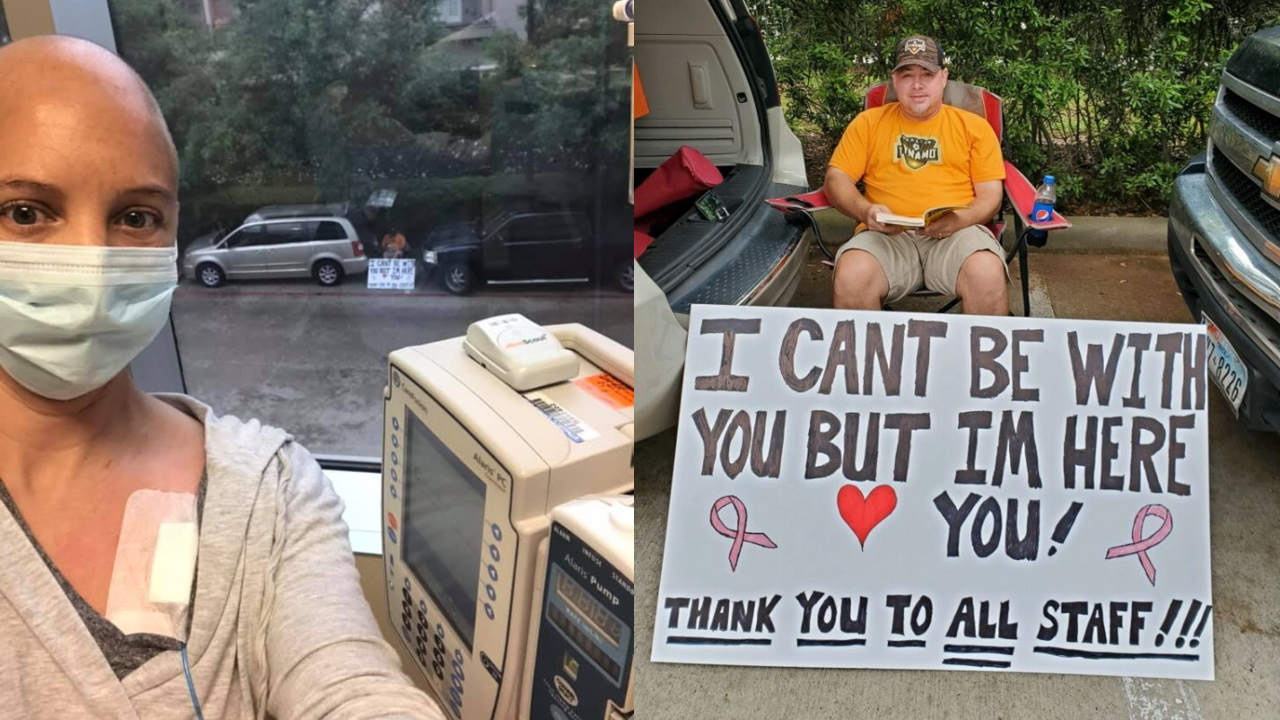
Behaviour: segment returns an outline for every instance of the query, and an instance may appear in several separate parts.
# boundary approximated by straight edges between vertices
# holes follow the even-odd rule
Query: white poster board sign
[[[412,259],[370,259],[368,262],[367,289],[401,289],[412,290],[415,286],[416,261]]]
[[[722,664],[920,669],[972,669],[1213,679],[1205,332],[1202,326],[793,309],[700,306],[693,308],[652,660]]]

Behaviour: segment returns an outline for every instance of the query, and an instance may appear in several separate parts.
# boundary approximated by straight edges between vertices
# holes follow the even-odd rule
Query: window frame
[[[53,11],[50,6],[50,0],[0,0],[0,5],[3,7],[10,40],[15,41],[23,38],[53,33],[54,29]]]
[[[314,242],[330,242],[350,240],[350,235],[342,223],[335,219],[323,219],[312,221],[314,228],[311,234]],[[330,224],[337,228],[338,235],[335,237],[321,237],[321,229],[325,224]]]
[[[439,0],[439,16],[444,24],[461,24],[465,13],[464,0]],[[452,11],[456,6],[456,14]]]
[[[48,34],[69,35],[88,39],[119,55],[116,35],[109,9],[109,0],[0,0],[4,7],[12,39]],[[188,393],[171,312],[169,318],[159,336],[129,366],[139,387],[149,392]],[[312,453],[324,469],[368,474],[370,482],[380,482],[382,457]],[[475,16],[475,8],[466,0],[437,0],[441,21],[451,25],[464,25],[469,15]],[[346,221],[338,223],[349,240],[363,242],[365,238],[361,225],[346,217]],[[229,232],[220,243],[225,247]],[[482,237],[488,234],[483,232],[483,215],[481,215]],[[243,230],[243,224],[232,232]],[[507,219],[500,216],[498,224]]]
[[[274,247],[314,242],[314,233],[309,226],[312,222],[308,220],[286,219],[272,221],[266,221],[262,223],[266,229],[266,234],[269,240],[261,247]],[[286,232],[286,230],[298,229],[298,234]]]

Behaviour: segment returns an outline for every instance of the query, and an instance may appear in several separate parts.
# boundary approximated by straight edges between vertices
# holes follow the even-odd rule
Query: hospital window
[[[175,345],[186,390],[218,411],[283,427],[328,462],[379,463],[388,353],[397,348],[459,336],[476,320],[515,311],[541,324],[579,322],[632,346],[630,208],[627,193],[630,52],[624,24],[612,20],[607,0],[48,0],[56,31],[109,44],[142,75],[158,98],[179,151],[181,166],[178,242],[185,265],[173,307],[169,346]],[[518,232],[537,241],[511,246],[505,239]],[[268,238],[260,243],[235,242],[246,237]],[[395,289],[370,286],[395,281]]]
[[[462,8],[463,4],[462,0],[442,0],[441,6],[443,21],[447,23],[461,23],[463,18],[463,12]]]

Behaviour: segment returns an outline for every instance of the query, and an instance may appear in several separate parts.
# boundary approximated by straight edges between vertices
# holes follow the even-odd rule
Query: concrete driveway
[[[1137,720],[1242,720],[1280,717],[1280,534],[1280,436],[1241,430],[1216,388],[1210,401],[1211,505],[1216,681],[1206,682],[1010,673],[918,671],[820,670],[655,664],[649,662],[666,526],[675,436],[674,429],[636,446],[637,511],[637,671],[639,716],[649,720],[697,718],[703,720],[854,718],[909,720],[972,718],[984,720],[1114,718]],[[1157,255],[1033,254],[1030,264],[1033,315],[1159,322],[1187,322],[1191,319],[1173,281],[1167,258]],[[830,272],[812,257],[793,306],[830,307]],[[900,309],[929,309],[927,304]]]

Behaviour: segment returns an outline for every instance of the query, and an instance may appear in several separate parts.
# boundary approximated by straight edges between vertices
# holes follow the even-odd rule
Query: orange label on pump
[[[634,390],[616,378],[606,373],[602,373],[595,375],[578,379],[574,381],[580,388],[616,409],[620,409],[634,406]]]

